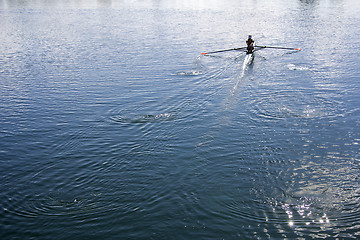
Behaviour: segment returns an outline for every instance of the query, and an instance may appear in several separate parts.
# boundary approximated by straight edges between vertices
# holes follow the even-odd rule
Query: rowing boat
[[[247,55],[253,55],[254,52],[261,49],[268,48],[277,49],[294,50],[299,51],[303,49],[299,48],[295,48],[283,47],[265,46],[254,46],[254,49],[251,53],[247,52]],[[241,48],[236,48],[221,50],[211,52],[207,52],[201,53],[201,55],[205,55],[209,54],[218,53],[229,51],[238,50],[245,50],[248,48],[246,47],[239,47]]]
[[[234,48],[230,49],[221,50],[210,52],[201,53],[201,55],[205,55],[217,53],[220,53],[228,51],[239,50],[246,51],[245,59],[244,60],[243,69],[245,69],[247,65],[249,65],[253,62],[254,58],[254,52],[258,50],[268,48],[277,49],[294,50],[299,51],[303,49],[299,48],[295,48],[283,47],[265,46],[254,46],[253,50],[252,51],[248,51],[247,47]]]
[[[244,65],[248,65],[251,64],[254,58],[254,51],[250,52],[247,52],[245,56],[244,63]]]

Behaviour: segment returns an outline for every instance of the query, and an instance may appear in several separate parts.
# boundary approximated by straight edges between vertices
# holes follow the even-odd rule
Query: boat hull
[[[254,58],[254,53],[253,52],[251,53],[247,53],[244,60],[244,64],[247,65],[251,64]]]

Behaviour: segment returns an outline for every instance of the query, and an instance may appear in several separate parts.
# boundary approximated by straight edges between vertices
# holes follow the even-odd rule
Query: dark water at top
[[[360,232],[360,130],[360,99],[359,2],[355,0],[271,1],[115,1],[108,0],[88,1],[16,1],[4,0],[0,5],[0,239],[262,239],[359,238]],[[245,39],[250,32],[258,45],[301,47],[303,51],[264,49],[256,52],[253,64],[244,65],[244,52],[227,52],[201,57],[201,52],[244,46]]]

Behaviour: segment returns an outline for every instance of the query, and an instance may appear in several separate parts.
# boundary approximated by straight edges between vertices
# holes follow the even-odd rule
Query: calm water
[[[360,4],[357,0],[187,1],[117,1],[113,0],[83,1],[22,1],[2,0],[0,7],[0,239],[261,239],[360,238],[360,232],[360,82],[360,53],[359,44]],[[301,52],[267,49],[256,52],[253,64],[243,66],[244,52],[228,52],[201,57],[200,52],[241,47],[250,32],[258,45],[302,47]]]

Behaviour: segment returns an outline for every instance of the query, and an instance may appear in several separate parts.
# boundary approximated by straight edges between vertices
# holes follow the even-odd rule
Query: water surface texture
[[[0,7],[0,239],[317,239],[321,238],[356,239],[360,237],[360,96],[360,50],[359,46],[360,2],[356,0],[186,1],[155,0],[143,1],[100,0],[96,1],[55,0],[49,1],[24,0],[20,1],[2,0]],[[294,47],[304,49],[300,51],[265,49],[257,51],[252,63],[244,65],[245,52],[235,51],[206,55],[200,53],[244,46],[247,34],[252,34],[257,45]]]

